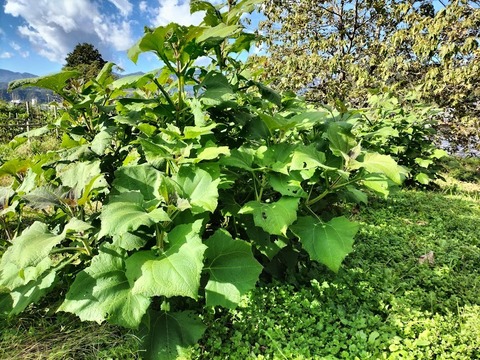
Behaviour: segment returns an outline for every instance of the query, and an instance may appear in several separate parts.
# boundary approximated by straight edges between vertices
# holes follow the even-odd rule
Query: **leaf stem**
[[[86,252],[90,257],[93,256],[93,252],[91,247],[87,242],[85,239],[80,239],[82,243],[84,246]]]
[[[86,252],[86,249],[82,247],[64,247],[60,248],[53,249],[50,251],[50,255],[51,254],[66,252],[72,251],[79,252]]]
[[[156,244],[158,248],[162,251],[163,251],[164,245],[164,238],[165,232],[163,231],[158,223],[155,224],[156,234]]]
[[[153,81],[158,88],[162,93],[166,99],[170,106],[171,106],[174,108],[176,108],[173,102],[168,93],[158,81],[155,77],[153,80]]]

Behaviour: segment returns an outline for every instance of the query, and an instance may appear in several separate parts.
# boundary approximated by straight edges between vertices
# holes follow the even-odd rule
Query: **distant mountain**
[[[29,101],[35,98],[39,103],[43,103],[51,101],[53,93],[51,91],[34,87],[17,89],[11,92],[7,91],[9,82],[20,79],[36,77],[38,76],[30,73],[23,73],[15,72],[3,69],[0,69],[0,100],[10,101],[14,99],[22,101]]]
[[[0,83],[8,83],[15,80],[27,78],[37,77],[38,76],[30,73],[20,73],[2,69],[0,69]]]
[[[46,103],[51,101],[55,98],[52,91],[36,87],[30,87],[20,88],[10,92],[7,91],[9,82],[20,79],[36,77],[38,76],[30,73],[23,73],[15,72],[3,69],[0,69],[0,100],[9,101],[13,100],[28,101],[35,99],[40,103]],[[133,75],[140,75],[144,73],[140,72],[136,72],[134,73],[124,74],[114,73],[114,77],[120,78]]]

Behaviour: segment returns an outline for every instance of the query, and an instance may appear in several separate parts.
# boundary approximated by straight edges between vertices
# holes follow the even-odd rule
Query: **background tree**
[[[480,89],[477,85],[480,79],[478,39],[480,34],[480,10],[477,2],[463,0],[445,3],[429,1],[400,1],[334,0],[328,1],[306,0],[287,1],[267,0],[263,6],[267,20],[260,25],[268,55],[255,61],[265,67],[264,78],[276,79],[271,84],[278,88],[304,92],[308,100],[330,103],[340,100],[356,106],[366,104],[369,88],[386,89],[397,94],[412,90],[418,91],[421,101],[437,104],[448,111],[444,126],[451,141],[462,143],[478,141],[479,132],[478,113]]]
[[[68,53],[67,57],[65,59],[66,63],[62,70],[71,70],[75,69],[81,72],[83,79],[91,79],[95,77],[100,71],[106,63],[99,51],[91,44],[87,43],[83,43],[81,44],[77,44],[72,52]]]

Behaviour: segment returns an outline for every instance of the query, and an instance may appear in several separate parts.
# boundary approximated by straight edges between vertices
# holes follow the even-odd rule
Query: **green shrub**
[[[260,0],[245,0],[216,8],[208,2],[192,1],[191,11],[205,11],[204,22],[198,26],[183,26],[174,23],[154,29],[146,28],[144,36],[130,49],[129,56],[135,62],[142,53],[153,52],[164,65],[161,70],[117,79],[112,75],[113,64],[108,62],[95,79],[87,82],[79,81],[77,71],[67,71],[38,78],[17,80],[10,87],[37,86],[59,92],[68,106],[55,124],[62,135],[60,149],[24,159],[12,158],[0,165],[0,176],[6,176],[13,181],[2,189],[3,208],[0,215],[6,239],[1,245],[6,248],[0,261],[0,315],[8,317],[17,315],[61,285],[63,301],[56,310],[75,314],[83,321],[107,322],[137,330],[147,359],[171,359],[201,336],[205,328],[198,314],[198,308],[219,306],[234,308],[244,294],[254,288],[262,270],[279,277],[310,259],[336,272],[350,250],[359,226],[337,211],[336,205],[346,201],[367,203],[367,191],[386,196],[391,188],[402,183],[407,172],[389,156],[365,150],[352,132],[352,124],[289,94],[279,94],[253,79],[243,64],[235,59],[239,52],[249,49],[256,37],[244,31],[241,20],[246,9],[252,11]],[[197,66],[197,60],[205,55],[213,59],[209,66]],[[33,223],[23,222],[28,212]]]
[[[363,137],[363,145],[371,150],[390,155],[396,159],[400,165],[404,166],[411,172],[406,184],[433,185],[433,181],[441,176],[441,160],[448,154],[443,150],[438,149],[437,140],[438,110],[419,102],[414,93],[413,93],[401,100],[390,94],[371,94],[368,101],[369,108],[356,121],[355,132]]]

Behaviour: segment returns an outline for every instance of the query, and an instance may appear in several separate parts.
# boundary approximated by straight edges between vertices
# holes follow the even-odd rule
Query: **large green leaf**
[[[146,207],[143,195],[139,192],[125,192],[118,195],[112,196],[108,204],[103,207],[102,212],[100,216],[101,220],[101,229],[99,235],[99,239],[105,235],[114,236],[122,235],[126,232],[134,231],[143,225],[150,226],[159,222],[171,220],[162,208],[156,208],[150,211]]]
[[[78,162],[70,164],[63,168],[60,172],[60,179],[62,180],[62,184],[69,187],[73,190],[75,198],[78,199],[82,197],[87,188],[91,191],[93,189],[101,189],[106,188],[107,184],[106,181],[101,173],[100,166],[100,161],[92,161],[90,162]]]
[[[268,179],[270,184],[274,190],[285,196],[306,198],[308,195],[303,189],[301,184],[302,180],[303,180],[299,174],[295,172],[291,172],[289,176],[282,174],[271,174]]]
[[[34,266],[20,267],[12,261],[10,259],[10,254],[5,254],[0,263],[0,288],[4,287],[10,290],[23,286],[32,281],[36,281],[43,274],[52,266],[52,260],[47,256],[37,264]]]
[[[285,235],[288,228],[297,218],[297,213],[299,198],[283,197],[276,202],[270,203],[264,203],[257,201],[251,201],[244,205],[238,214],[253,214],[255,225],[260,227],[270,234],[275,235]]]
[[[330,170],[334,170],[336,169],[325,165],[326,161],[326,157],[324,153],[317,150],[313,144],[310,145],[298,145],[294,150],[290,166],[290,171],[297,170],[302,171],[302,176],[305,177],[304,174],[312,174],[308,171],[314,171],[318,168],[321,168]]]
[[[199,234],[202,224],[200,220],[196,222],[188,224],[183,224],[176,227],[168,234],[165,240],[168,247],[158,255],[151,251],[141,251],[135,253],[126,260],[127,276],[133,287],[133,293],[148,296],[164,296],[168,297],[177,296],[186,296],[196,299],[198,295],[198,291],[200,284],[200,276],[203,266],[203,255],[206,247],[202,242]]]
[[[385,175],[381,174],[366,174],[361,181],[362,185],[385,198],[390,194],[390,188],[393,184]]]
[[[125,89],[140,88],[153,79],[156,75],[156,71],[152,71],[144,74],[138,74],[126,76],[116,80],[110,85],[111,88],[116,89]]]
[[[118,169],[115,173],[115,179],[113,182],[113,186],[118,192],[139,191],[143,196],[145,201],[159,198],[159,189],[163,178],[162,173],[149,164],[143,164],[141,165],[126,166]]]
[[[214,212],[217,206],[218,198],[218,186],[221,180],[217,178],[214,179],[210,173],[200,168],[196,168],[187,166],[183,166],[172,178],[178,187],[178,192],[181,197],[188,200],[191,206],[191,211],[195,214],[205,212],[205,211]]]
[[[219,162],[223,165],[230,167],[234,167],[246,170],[251,171],[253,170],[252,165],[253,167],[254,154],[255,152],[248,148],[244,148],[240,147],[241,148],[230,150],[230,156],[226,156],[221,158]]]
[[[49,231],[47,225],[41,222],[36,221],[18,237],[13,240],[13,245],[8,248],[2,258],[2,264],[9,262],[11,262],[18,266],[20,269],[39,264],[43,259],[47,257],[53,247],[57,245],[65,238],[65,234],[56,235]]]
[[[207,306],[214,306],[218,305],[230,308],[234,308],[240,302],[241,296],[250,290],[254,287],[262,270],[262,267],[253,256],[250,245],[246,242],[242,240],[233,240],[229,233],[224,230],[216,230],[218,231],[205,242],[208,248],[205,253],[206,260],[205,269],[209,275],[209,279],[205,289],[205,293]]]
[[[339,156],[348,156],[351,149],[357,145],[355,138],[350,131],[351,125],[342,123],[331,122],[327,129],[326,136],[329,141],[329,146],[333,154]]]
[[[21,197],[28,201],[31,207],[38,209],[46,209],[50,207],[58,207],[62,206],[65,199],[68,193],[65,189],[66,188],[58,187],[46,186],[36,187],[34,190],[25,195]]]
[[[292,154],[296,146],[286,143],[281,143],[279,144],[274,144],[268,147],[262,147],[257,150],[256,155],[256,159],[259,164],[276,172],[281,173],[288,175],[288,167],[292,159]]]
[[[58,310],[76,314],[83,321],[94,321],[101,323],[106,320],[111,323],[130,328],[137,328],[150,304],[150,299],[144,295],[132,292],[125,273],[125,265],[124,260],[126,256],[125,252],[112,246],[105,246],[100,249],[99,254],[93,258],[90,266],[78,274],[66,295],[65,300]]]
[[[140,334],[143,339],[142,347],[146,352],[141,356],[146,360],[174,360],[179,359],[187,348],[194,345],[201,338],[206,328],[198,316],[189,311],[177,312],[160,312],[151,311],[149,315],[149,324],[143,328]]]
[[[206,105],[211,106],[216,106],[221,104],[224,102],[231,100],[235,97],[231,86],[227,78],[223,74],[215,72],[209,72],[200,86],[206,89],[200,96],[201,101]]]
[[[221,23],[213,27],[207,27],[203,30],[201,34],[197,39],[199,43],[208,41],[209,43],[213,42],[218,43],[224,40],[225,38],[230,37],[236,33],[242,27],[239,25],[228,25]]]
[[[38,301],[55,285],[56,275],[56,271],[51,271],[36,280],[33,280],[22,286],[16,288],[5,294],[0,293],[0,315],[12,316],[20,313],[29,305]]]
[[[407,173],[405,169],[397,164],[395,160],[389,155],[384,155],[376,153],[368,153],[364,155],[363,161],[352,161],[352,169],[364,168],[370,173],[376,173],[383,174],[389,179],[395,183],[399,185],[403,182]]]
[[[312,259],[322,263],[335,272],[339,270],[341,264],[344,258],[352,251],[353,239],[358,230],[358,224],[351,222],[345,217],[338,217],[333,219],[326,223],[312,217],[308,216],[299,218],[297,222],[289,228],[300,240],[304,249],[306,250]]]
[[[71,79],[79,76],[81,74],[77,71],[64,71],[52,75],[48,75],[41,77],[21,79],[14,81],[9,84],[9,89],[12,90],[22,87],[34,86],[52,90],[58,94],[63,95],[65,94],[63,90]]]

